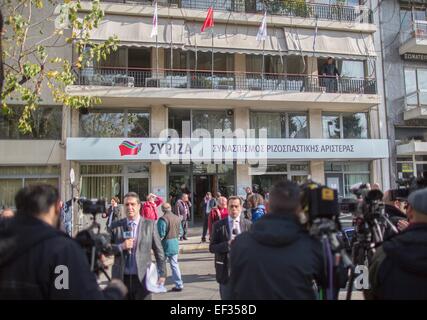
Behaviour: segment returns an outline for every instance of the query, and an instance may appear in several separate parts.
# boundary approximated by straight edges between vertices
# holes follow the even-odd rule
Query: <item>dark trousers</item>
[[[225,284],[221,284],[220,282],[219,286],[220,296],[221,300],[230,300],[231,298],[231,287],[229,282]]]
[[[203,216],[203,227],[202,238],[206,238],[207,233],[208,229],[208,222],[209,214],[206,214],[206,212]]]
[[[137,275],[124,275],[124,281],[123,281],[126,286],[128,290],[128,293],[126,298],[129,300],[152,300],[152,296],[150,292],[146,289],[145,282],[145,276],[141,284]]]
[[[183,231],[183,237],[184,239],[187,235],[188,229],[188,222],[187,218],[186,218],[182,220],[181,223]]]

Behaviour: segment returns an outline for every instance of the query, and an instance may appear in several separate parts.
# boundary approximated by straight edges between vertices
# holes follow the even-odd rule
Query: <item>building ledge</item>
[[[60,140],[0,140],[0,164],[5,165],[45,165],[60,164],[64,151]]]
[[[427,54],[427,38],[423,38],[413,37],[405,42],[400,46],[399,51],[400,55],[402,55],[406,53]]]
[[[418,141],[412,140],[411,142],[397,146],[397,156],[403,156],[422,155],[427,155],[427,142]]]
[[[404,120],[421,119],[427,119],[427,107],[421,107],[421,106],[409,110],[405,110],[404,113]]]
[[[179,106],[222,107],[250,107],[264,109],[288,107],[297,110],[307,110],[311,108],[321,109],[327,111],[343,111],[356,112],[365,111],[371,107],[380,104],[380,97],[376,94],[364,94],[309,92],[263,91],[256,91],[246,90],[242,91],[234,90],[200,89],[160,88],[95,86],[74,85],[68,86],[66,90],[69,94],[79,96],[94,96],[102,98],[102,106],[118,106],[139,107],[160,104]]]

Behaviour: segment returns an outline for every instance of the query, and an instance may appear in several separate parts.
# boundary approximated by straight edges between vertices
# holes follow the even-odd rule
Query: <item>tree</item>
[[[32,132],[31,115],[43,102],[41,98],[42,92],[46,92],[56,103],[74,108],[89,107],[101,101],[98,97],[70,96],[66,91],[67,86],[74,84],[75,80],[73,68],[79,69],[84,67],[90,61],[99,61],[106,58],[110,52],[117,50],[118,41],[116,37],[111,37],[102,43],[91,41],[90,36],[92,30],[98,27],[104,16],[99,0],[93,0],[91,8],[87,12],[83,12],[80,0],[75,1],[67,0],[62,1],[54,0],[3,0],[0,8],[3,15],[4,26],[2,34],[2,54],[4,73],[4,81],[1,96],[1,111],[6,115],[13,113],[13,105],[19,104],[23,105],[22,112],[19,116],[18,127],[22,133]],[[67,50],[75,55],[75,65],[67,59],[57,55],[58,50]]]

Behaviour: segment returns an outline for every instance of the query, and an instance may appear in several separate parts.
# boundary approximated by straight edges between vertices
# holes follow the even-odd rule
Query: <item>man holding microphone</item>
[[[111,225],[113,244],[114,242],[115,259],[112,271],[112,277],[122,279],[129,291],[128,296],[128,300],[151,300],[151,293],[147,290],[146,283],[146,277],[147,269],[151,263],[151,250],[153,250],[157,264],[158,272],[160,276],[159,284],[164,284],[166,274],[165,257],[158,231],[154,220],[150,220],[146,219],[140,215],[141,209],[141,203],[138,194],[131,192],[125,196],[124,203],[127,218],[116,221]]]

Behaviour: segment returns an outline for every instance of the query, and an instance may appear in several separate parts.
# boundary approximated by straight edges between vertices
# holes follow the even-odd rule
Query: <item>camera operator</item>
[[[385,212],[388,216],[389,220],[397,227],[399,231],[403,231],[408,225],[408,220],[405,211],[405,202],[395,197],[392,190],[389,190],[385,192],[383,199]],[[384,238],[389,238],[388,231]]]
[[[23,188],[17,193],[15,200],[17,211],[17,216],[9,221],[0,221],[0,299],[122,299],[126,293],[126,289],[121,281],[112,281],[106,289],[101,292],[94,273],[90,272],[90,267],[86,257],[78,243],[59,230],[60,220],[60,203],[58,190],[50,185],[34,185]],[[58,266],[68,271],[61,274],[56,270]],[[63,276],[60,287],[57,278]]]
[[[423,189],[411,193],[408,199],[407,215],[410,223],[408,227],[401,233],[390,240],[385,242],[378,249],[374,256],[369,272],[370,284],[371,290],[365,293],[366,298],[386,300],[393,299],[427,299],[427,204],[427,189]]]
[[[311,237],[300,221],[300,214],[302,210],[300,200],[301,192],[299,187],[296,183],[289,181],[284,181],[275,185],[270,192],[270,213],[254,223],[251,230],[238,236],[231,247],[230,259],[231,265],[231,272],[230,281],[232,298],[241,300],[262,299],[316,299],[316,294],[312,284],[314,279],[320,280],[324,275],[322,248],[321,242]]]

